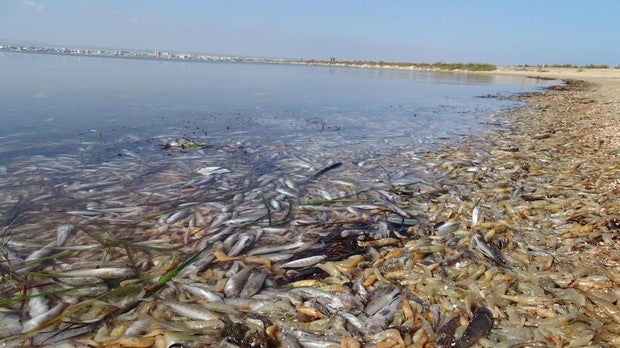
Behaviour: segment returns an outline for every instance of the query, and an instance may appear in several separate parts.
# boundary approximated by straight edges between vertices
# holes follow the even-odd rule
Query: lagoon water
[[[347,151],[349,156],[362,156],[369,153],[388,154],[395,149],[432,149],[445,140],[483,132],[501,109],[514,106],[515,102],[500,98],[478,98],[490,95],[504,96],[542,88],[549,83],[517,77],[451,73],[269,64],[165,61],[117,58],[68,56],[1,52],[0,57],[0,143],[0,162],[5,163],[32,155],[54,156],[63,155],[78,156],[85,163],[100,163],[130,154],[144,158],[170,156],[161,146],[172,139],[185,138],[210,145],[203,151],[233,144],[241,144],[260,152],[271,152],[282,146],[304,147],[309,144],[335,160],[347,160],[338,151]]]

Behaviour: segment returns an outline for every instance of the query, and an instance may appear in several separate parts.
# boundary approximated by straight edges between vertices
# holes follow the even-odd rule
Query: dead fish
[[[176,313],[185,317],[188,318],[207,321],[220,318],[216,314],[212,312],[200,305],[196,304],[183,303],[179,302],[168,301],[164,304],[172,309]]]
[[[274,198],[273,198],[269,201],[269,205],[274,209],[277,211],[279,211],[281,209],[281,205],[279,201]]]
[[[342,346],[338,343],[333,341],[326,340],[322,337],[317,336],[302,330],[292,327],[285,329],[284,334],[287,334],[297,339],[297,341],[301,347],[314,348],[339,348]],[[293,343],[292,347],[296,346]]]
[[[190,275],[195,274],[201,271],[209,265],[215,258],[212,253],[202,253],[193,263],[183,269],[175,278],[182,279]]]
[[[239,193],[234,196],[232,201],[235,206],[239,206],[244,200],[245,195],[243,194],[245,193]]]
[[[363,321],[351,313],[349,313],[345,311],[339,311],[338,314],[339,315],[350,324],[358,330],[361,331],[363,330]]]
[[[289,179],[283,179],[284,184],[289,188],[293,190],[296,190],[297,188],[294,182]]]
[[[395,196],[391,193],[387,191],[380,189],[375,189],[375,191],[379,193],[388,201],[395,204],[396,200]]]
[[[41,325],[47,321],[59,315],[65,306],[65,303],[59,303],[54,307],[46,312],[39,315],[27,321],[23,325],[22,333],[24,333],[34,329]]]
[[[362,298],[368,298],[368,293],[365,286],[364,287],[364,282],[365,280],[363,276],[359,276],[357,280],[353,283],[352,289]]]
[[[231,246],[227,253],[228,256],[233,257],[238,255],[252,244],[255,242],[255,235],[252,233],[242,233],[238,235],[238,238],[235,244]],[[224,241],[224,245],[226,244]]]
[[[400,289],[395,286],[386,286],[375,289],[369,296],[369,300],[368,303],[364,309],[364,313],[365,313],[369,316],[371,316],[387,306],[397,298],[400,294]]]
[[[353,313],[360,313],[363,305],[359,299],[348,293],[338,294],[310,287],[301,287],[289,291],[286,295],[292,303],[296,305],[304,303],[305,299],[312,299],[324,305],[332,313],[336,313],[341,310]]]
[[[51,243],[44,246],[38,250],[30,254],[25,260],[26,263],[46,258],[47,257],[53,253],[55,245],[55,243]]]
[[[239,294],[239,297],[246,298],[250,297],[259,292],[265,282],[266,276],[266,272],[253,272],[248,278],[245,284]]]
[[[359,210],[352,206],[348,206],[344,209],[350,213],[356,217],[356,218],[360,218],[362,217],[362,213]]]
[[[199,226],[201,227],[206,226],[207,222],[207,218],[201,213],[202,212],[196,211],[193,216],[194,218],[194,224],[195,226]]]
[[[70,185],[65,187],[66,190],[73,191],[85,191],[104,187],[114,185],[120,182],[121,181],[117,181],[111,180],[113,181],[102,181],[98,182],[81,184],[77,183],[74,183]]]
[[[441,225],[436,228],[436,230],[440,236],[443,236],[448,235],[456,231],[460,228],[460,224],[458,222],[454,221],[447,221]]]
[[[250,255],[258,255],[267,254],[297,249],[307,244],[307,242],[301,241],[297,241],[291,243],[275,245],[271,245],[257,248],[253,248],[252,250],[247,253]]]
[[[253,270],[253,267],[246,267],[241,270],[233,275],[233,276],[229,278],[224,287],[224,294],[228,297],[237,297],[243,288],[248,279],[249,276]]]
[[[49,311],[49,307],[40,292],[38,288],[35,287],[31,289],[30,297],[28,301],[29,313],[30,317],[33,318],[37,317]]]
[[[178,221],[179,221],[185,217],[190,213],[188,209],[183,209],[181,210],[176,212],[171,215],[167,218],[165,222],[168,224],[172,224]]]
[[[131,277],[135,275],[135,271],[133,269],[129,268],[101,267],[103,268],[80,269],[62,272],[58,275],[65,277],[74,277],[78,278],[83,277],[105,279],[127,278]]]
[[[321,189],[317,189],[315,190],[323,199],[328,200],[333,200],[333,195],[329,192],[325,190]]]
[[[401,208],[396,205],[397,204],[392,203],[387,200],[383,200],[384,203],[395,213],[404,218],[411,218],[411,215],[407,212]]]
[[[212,303],[223,303],[223,298],[218,293],[204,289],[198,286],[184,284],[179,287],[189,292],[193,295],[199,297],[208,301]]]
[[[480,221],[481,223],[481,215],[480,208],[477,206],[473,209],[472,214],[472,226],[476,226]]]
[[[198,173],[205,176],[208,176],[216,174],[223,174],[231,172],[227,169],[219,167],[204,167],[197,170],[195,171]]]
[[[326,259],[328,255],[314,255],[316,256],[312,256],[287,262],[283,264],[279,267],[286,268],[300,268],[310,266],[318,263]]]
[[[441,318],[440,308],[438,304],[434,304],[430,306],[430,311],[432,315],[432,327],[435,329],[437,329]]]
[[[69,236],[76,231],[76,225],[67,224],[66,225],[62,225],[57,228],[56,233],[57,235],[56,246],[63,246],[66,242]]]
[[[364,323],[363,327],[363,331],[367,332],[372,334],[377,333],[385,329],[392,320],[395,314],[401,306],[402,302],[402,297],[399,293],[392,297],[388,303],[381,309],[368,318]]]
[[[475,311],[471,320],[463,334],[455,343],[455,347],[460,348],[466,348],[470,347],[476,343],[482,338],[490,334],[493,326],[493,317],[491,311],[488,309],[483,307],[478,309]]]
[[[297,197],[297,194],[289,189],[279,188],[278,188],[275,190],[279,193],[283,194],[283,195],[295,198]]]
[[[356,204],[354,205],[350,205],[354,208],[364,210],[373,210],[381,208],[377,205],[371,204]]]
[[[505,261],[499,250],[483,241],[483,237],[477,232],[472,238],[473,243],[476,248],[483,254],[487,257],[491,259],[495,262],[500,266],[509,269],[511,268],[509,264]]]
[[[136,337],[140,336],[149,331],[150,326],[153,324],[154,320],[150,317],[143,317],[136,320],[129,324],[123,334],[124,337]]]
[[[232,214],[228,213],[220,213],[215,217],[211,223],[210,227],[211,229],[215,229],[219,227],[226,221],[230,218]]]
[[[239,227],[256,222],[256,221],[260,220],[266,216],[263,215],[259,215],[261,216],[249,216],[237,218],[230,219],[225,222],[228,225],[234,227]]]

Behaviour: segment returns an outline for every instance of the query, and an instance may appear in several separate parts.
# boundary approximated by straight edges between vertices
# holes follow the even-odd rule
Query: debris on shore
[[[245,158],[228,167],[215,159],[231,157],[231,149],[216,150],[208,159],[192,156],[162,164],[154,171],[137,162],[111,162],[95,168],[83,166],[72,156],[40,157],[9,164],[0,173],[0,186],[6,193],[0,203],[0,345],[124,346],[195,347],[223,344],[245,347],[307,346],[339,347],[454,346],[557,346],[620,345],[620,158],[612,142],[593,131],[595,125],[606,122],[604,113],[617,106],[595,99],[598,86],[570,80],[564,88],[527,96],[528,106],[508,112],[512,124],[484,137],[453,142],[437,152],[415,152],[360,164],[341,158],[324,158],[318,153],[280,153],[266,166]]]

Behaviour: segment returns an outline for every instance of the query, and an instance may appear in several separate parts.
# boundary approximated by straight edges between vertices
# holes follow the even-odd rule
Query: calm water
[[[485,131],[485,126],[500,109],[513,106],[514,102],[477,96],[514,94],[543,87],[540,81],[495,76],[407,71],[259,64],[178,62],[11,53],[0,53],[0,142],[0,162],[8,163],[19,157],[35,155],[80,155],[84,162],[94,163],[118,157],[125,152],[145,157],[162,155],[161,145],[171,139],[186,137],[209,144],[213,148],[239,142],[260,151],[279,145],[301,146],[311,143],[322,151],[387,152],[396,147],[414,149],[434,147],[441,140]]]

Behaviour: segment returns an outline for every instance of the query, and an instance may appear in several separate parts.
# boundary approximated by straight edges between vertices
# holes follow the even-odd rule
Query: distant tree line
[[[478,71],[492,71],[497,69],[496,65],[485,63],[447,63],[443,62],[427,63],[403,62],[368,61],[357,60],[355,61],[338,61],[332,58],[328,61],[322,60],[308,60],[303,61],[310,64],[331,65],[362,66],[385,67],[413,68],[424,69],[430,69],[447,70],[451,71],[455,70]]]
[[[532,65],[524,64],[520,66],[525,67],[548,68],[571,68],[592,69],[607,69],[611,68],[608,65],[604,64],[597,64],[581,65],[581,66],[570,64],[566,63],[568,64],[562,64],[540,65]],[[616,69],[620,69],[620,65],[619,65],[614,68]]]

